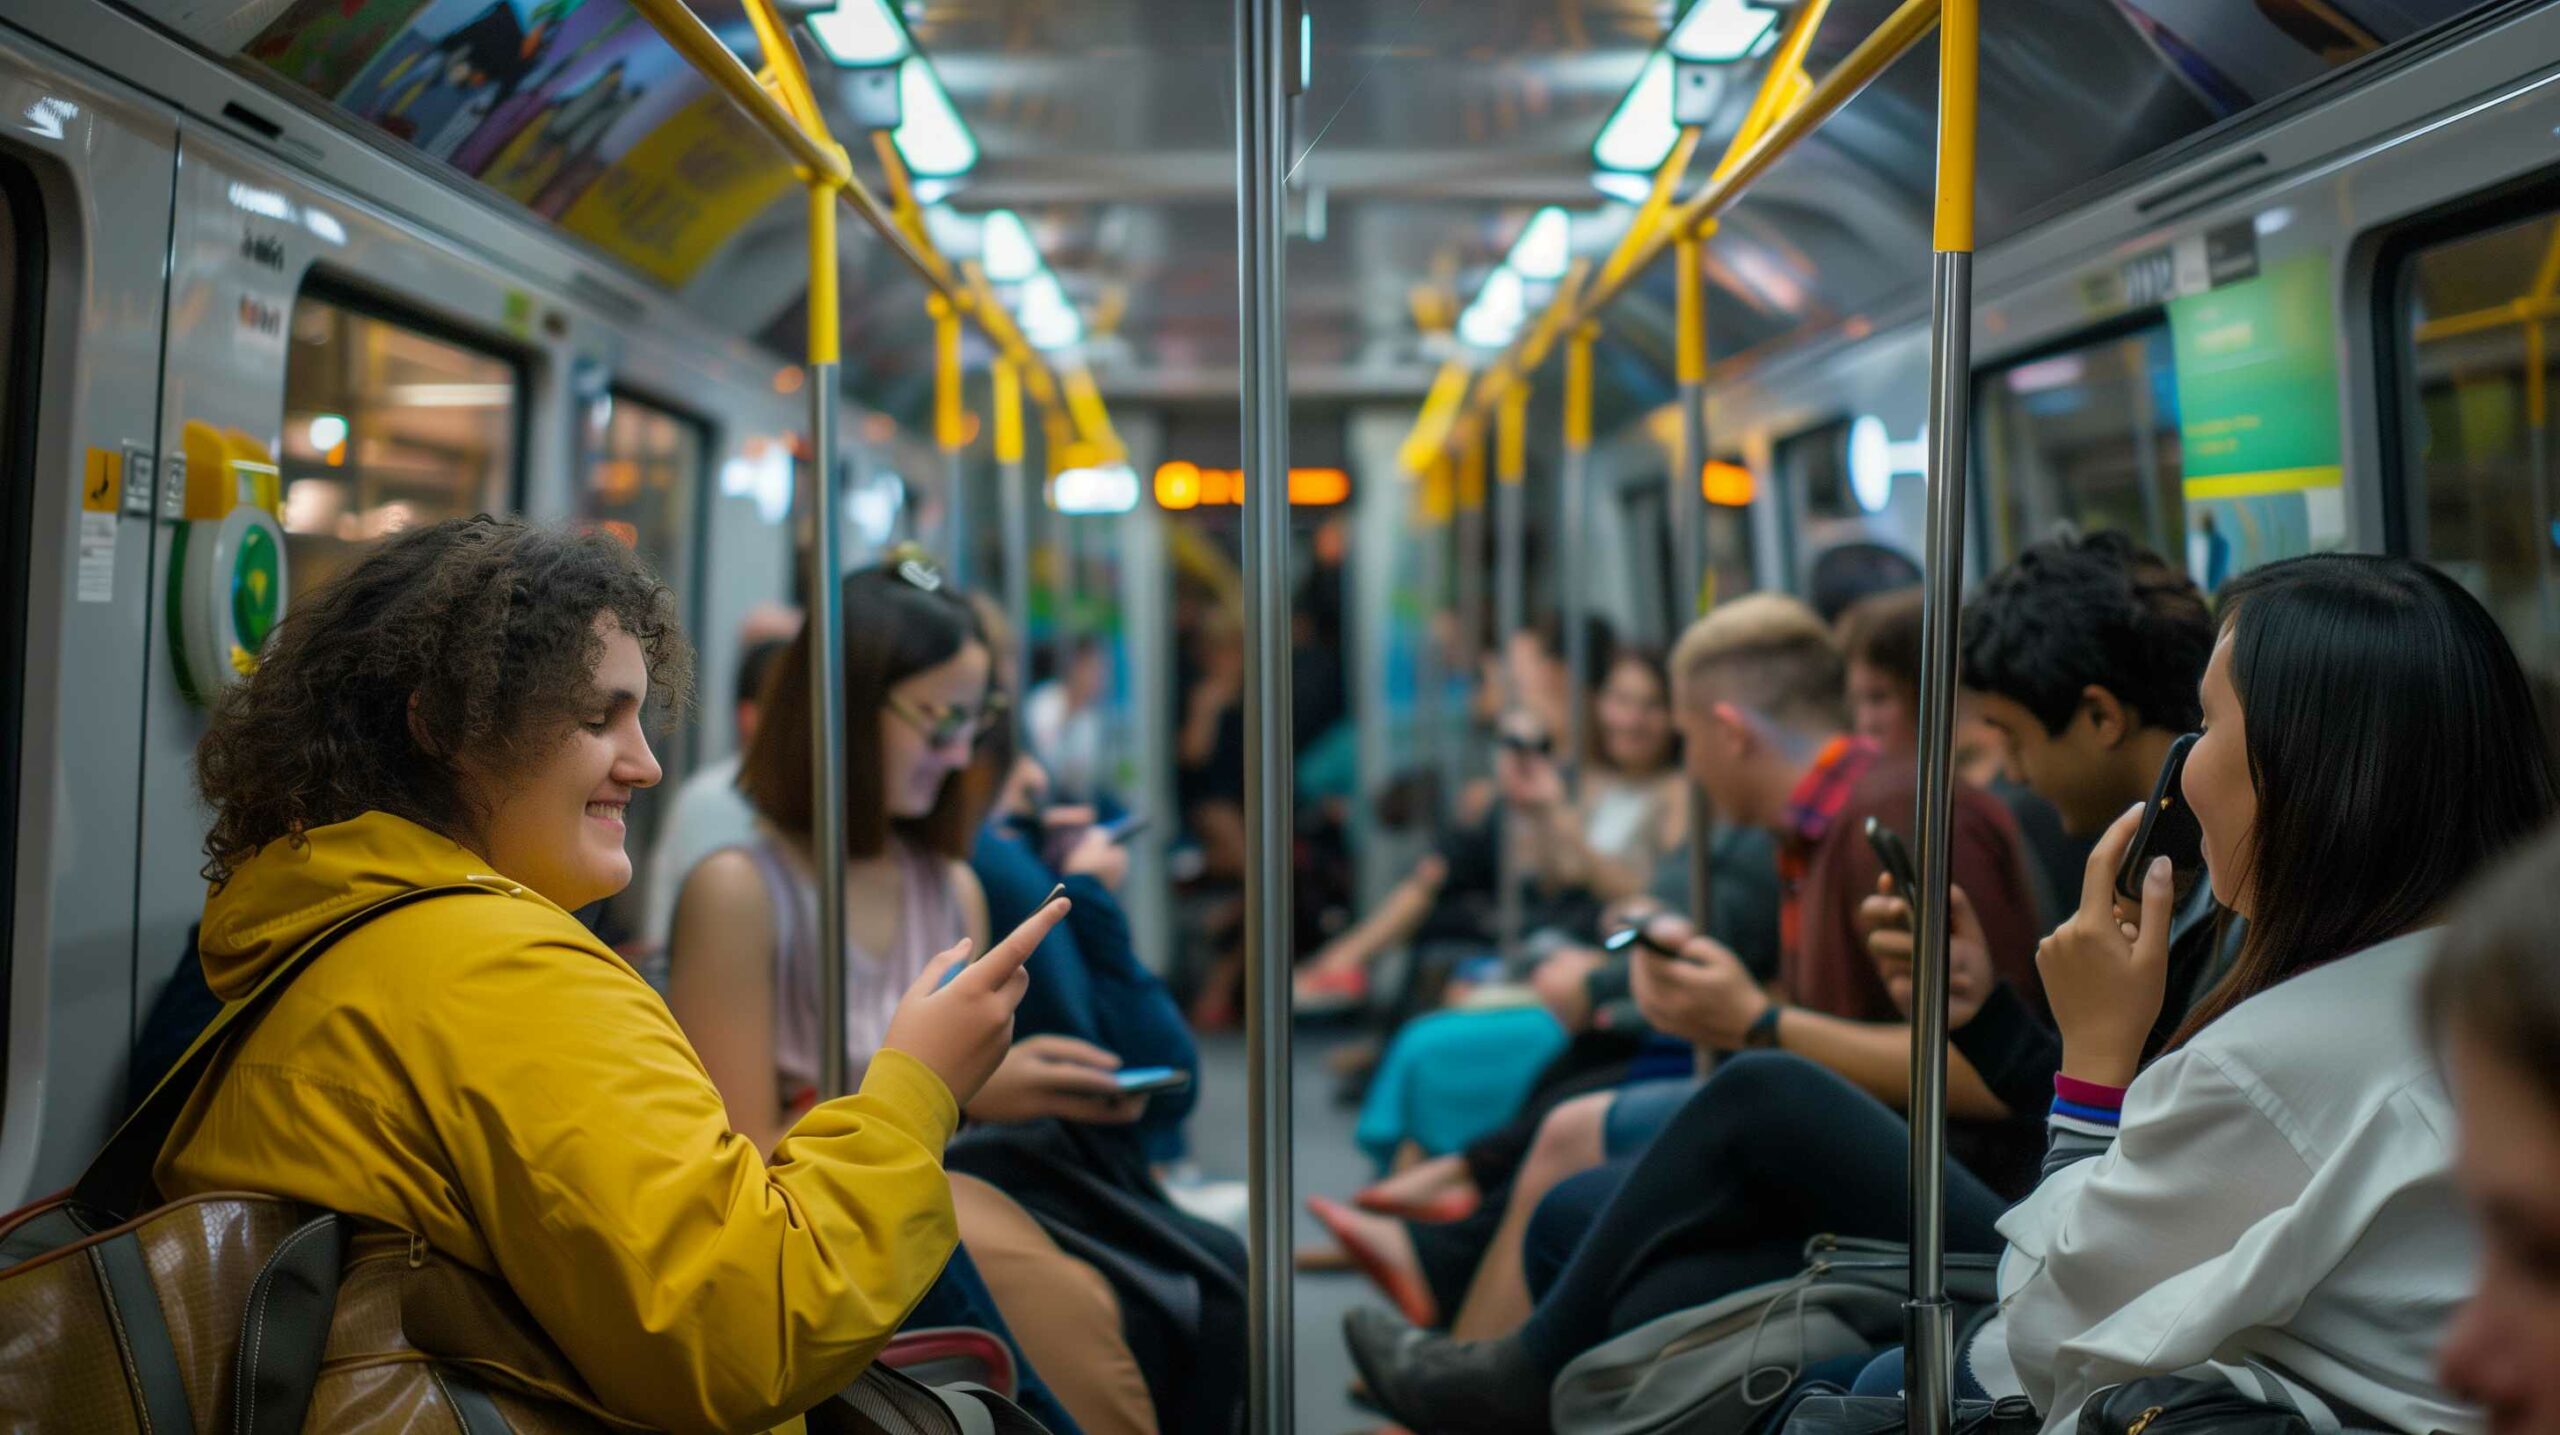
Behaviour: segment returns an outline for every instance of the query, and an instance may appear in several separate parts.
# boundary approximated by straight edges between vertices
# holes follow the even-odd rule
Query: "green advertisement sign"
[[[2254,277],[2171,300],[2166,306],[2174,354],[2190,574],[2210,592],[2237,573],[2275,559],[2339,547],[2346,536],[2334,309],[2326,257],[2315,253],[2270,265]]]
[[[2186,495],[2191,501],[2334,487],[2341,482],[2341,438],[2333,313],[2325,257],[2307,254],[2269,267],[2255,278],[2173,300],[2167,305],[2175,363]]]

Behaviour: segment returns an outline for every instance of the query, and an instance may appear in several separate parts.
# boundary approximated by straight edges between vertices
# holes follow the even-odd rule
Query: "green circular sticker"
[[[264,527],[252,526],[244,531],[232,565],[230,598],[233,626],[239,644],[253,654],[259,651],[278,619],[283,588],[281,568],[282,556],[275,540]]]

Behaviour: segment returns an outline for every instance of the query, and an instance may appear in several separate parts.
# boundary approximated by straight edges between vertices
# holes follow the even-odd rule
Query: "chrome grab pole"
[[[1445,716],[1443,698],[1447,680],[1441,636],[1434,620],[1442,610],[1446,552],[1449,539],[1447,522],[1433,512],[1428,496],[1433,484],[1447,485],[1446,460],[1436,458],[1434,473],[1419,478],[1425,497],[1417,503],[1419,538],[1415,547],[1418,629],[1418,643],[1415,664],[1415,762],[1419,770],[1432,774],[1434,798],[1448,791],[1453,774],[1444,749]]]
[[[1944,1435],[1953,1429],[1954,1326],[1944,1284],[1948,963],[1952,768],[1966,497],[1978,0],[1946,0],[1941,10],[1939,155],[1932,281],[1924,621],[1920,705],[1918,812],[1920,883],[1912,1020],[1910,1130],[1910,1299],[1906,1309],[1905,1385],[1908,1429],[1916,1435]]]
[[[1527,387],[1516,380],[1506,391],[1497,409],[1497,456],[1494,501],[1495,539],[1495,613],[1497,638],[1504,662],[1506,711],[1520,706],[1525,697],[1508,665],[1511,648],[1525,621],[1525,427]],[[1526,836],[1521,811],[1504,809],[1498,850],[1497,951],[1506,963],[1517,959],[1524,916],[1523,882],[1527,865]],[[1569,709],[1581,706],[1580,675],[1578,669],[1568,676]]]
[[[1590,667],[1586,551],[1590,518],[1587,467],[1590,441],[1591,365],[1598,326],[1585,322],[1569,336],[1566,357],[1561,483],[1562,532],[1557,573],[1567,666],[1577,684]],[[1563,749],[1568,761],[1569,796],[1579,800],[1588,756],[1584,753],[1587,704],[1578,701],[1569,707]]]
[[[1454,604],[1457,615],[1463,691],[1478,692],[1485,666],[1486,606],[1484,588],[1486,553],[1485,474],[1484,444],[1481,432],[1469,434],[1462,443],[1453,488]],[[1488,755],[1473,711],[1461,722],[1456,771],[1460,782],[1487,769]]]
[[[1250,1140],[1248,1429],[1255,1435],[1291,1435],[1292,1419],[1291,920],[1289,889],[1293,820],[1290,672],[1291,621],[1285,275],[1286,176],[1292,40],[1287,0],[1235,0],[1241,438],[1246,477],[1242,523],[1246,632],[1246,1031]]]
[[[1007,620],[1012,630],[1013,670],[1006,677],[1013,698],[1016,721],[1020,721],[1029,690],[1031,508],[1024,461],[1020,368],[1015,358],[999,354],[993,364],[995,447],[999,468],[1003,590]]]
[[[1703,237],[1688,231],[1675,239],[1676,289],[1675,359],[1680,409],[1680,441],[1665,488],[1674,523],[1675,548],[1676,628],[1683,630],[1701,615],[1705,580],[1706,520],[1701,481],[1709,441],[1705,403],[1705,374],[1708,356],[1704,306]],[[1708,932],[1712,919],[1711,808],[1704,789],[1693,782],[1683,784],[1687,793],[1690,917],[1698,932]]]
[[[836,341],[836,197],[828,187],[810,186],[813,358],[809,371],[815,528],[808,618],[815,782],[812,841],[818,903],[819,1098],[834,1099],[850,1090],[846,1047],[845,767],[841,493],[836,462],[840,396]]]

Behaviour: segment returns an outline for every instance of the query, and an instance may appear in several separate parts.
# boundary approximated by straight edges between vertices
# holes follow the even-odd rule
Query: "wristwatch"
[[[1782,1003],[1771,1001],[1745,1031],[1743,1041],[1745,1049],[1775,1048],[1778,1044],[1779,1023],[1784,1007]]]

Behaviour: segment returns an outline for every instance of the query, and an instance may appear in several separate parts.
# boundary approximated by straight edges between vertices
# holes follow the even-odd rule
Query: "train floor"
[[[1295,1429],[1308,1435],[1341,1435],[1378,1430],[1383,1420],[1353,1404],[1346,1395],[1354,1372],[1340,1332],[1343,1315],[1356,1304],[1385,1304],[1356,1273],[1297,1275],[1294,1290]],[[1323,1245],[1328,1238],[1303,1209],[1302,1198],[1310,1192],[1346,1196],[1370,1180],[1371,1171],[1351,1140],[1357,1112],[1332,1100],[1336,1081],[1323,1067],[1325,1052],[1352,1037],[1337,1030],[1300,1027],[1292,1050],[1294,1183],[1291,1199],[1299,1245]],[[1241,1034],[1222,1033],[1201,1038],[1203,1088],[1190,1124],[1197,1159],[1207,1176],[1242,1180],[1247,1173],[1248,1143],[1245,1048]]]

